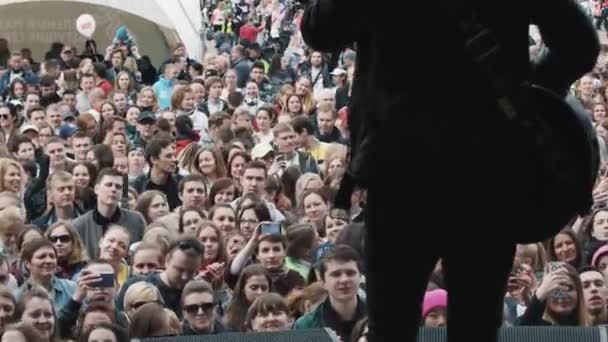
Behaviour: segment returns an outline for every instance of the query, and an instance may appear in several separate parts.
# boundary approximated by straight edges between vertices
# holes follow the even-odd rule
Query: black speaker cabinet
[[[143,342],[335,342],[339,341],[332,332],[325,329],[312,329],[308,330],[294,330],[276,333],[229,333],[214,335],[198,335],[167,337],[151,338],[132,341]],[[499,342],[608,342],[608,326],[586,328],[578,327],[512,327],[500,329]],[[446,328],[440,328],[429,329],[423,327],[420,331],[418,342],[446,342]],[[471,325],[471,342],[477,342],[474,337],[475,327]],[[393,340],[384,342],[401,342],[400,337],[396,335]]]

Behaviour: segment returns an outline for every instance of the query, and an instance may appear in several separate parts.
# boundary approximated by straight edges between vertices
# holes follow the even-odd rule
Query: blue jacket
[[[174,86],[175,86],[177,80],[169,80],[165,79],[164,75],[161,75],[158,81],[153,85],[153,89],[156,96],[158,100],[160,109],[167,109],[171,107],[171,98]]]
[[[55,312],[59,312],[70,300],[76,289],[76,283],[70,280],[66,279],[61,279],[54,276],[52,282],[52,288],[49,292],[49,296],[54,306]],[[32,288],[32,283],[26,282],[18,289],[16,294],[15,292],[15,297],[19,298],[22,293]]]
[[[8,72],[4,73],[0,79],[0,94],[3,94],[8,91],[10,83],[12,71],[6,71]],[[27,71],[24,70],[21,78],[29,85],[35,85],[39,83],[39,79],[34,73]]]

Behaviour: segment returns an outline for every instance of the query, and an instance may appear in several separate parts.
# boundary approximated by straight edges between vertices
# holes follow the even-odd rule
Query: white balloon
[[[94,33],[96,28],[96,22],[93,16],[89,14],[83,14],[78,17],[76,21],[76,25],[78,32],[88,39],[90,39]]]

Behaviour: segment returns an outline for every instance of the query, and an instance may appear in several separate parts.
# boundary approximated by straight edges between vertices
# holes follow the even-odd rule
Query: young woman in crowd
[[[236,185],[241,184],[241,178],[243,174],[245,165],[251,160],[250,155],[242,151],[236,151],[229,157],[228,162],[228,176],[232,178]]]
[[[295,85],[295,94],[300,98],[302,109],[303,114],[310,115],[314,112],[315,106],[312,89],[312,83],[310,79],[306,77],[300,77],[297,81]],[[287,104],[289,108],[289,98]]]
[[[4,192],[6,191],[14,193],[21,197],[23,192],[25,184],[26,176],[24,171],[20,164],[16,161],[11,159],[4,158],[0,158],[0,192]]]
[[[53,244],[57,252],[57,270],[56,275],[58,278],[69,279],[76,282],[80,272],[87,264],[88,256],[82,240],[70,222],[58,222],[49,227],[45,233],[45,237]]]
[[[125,71],[120,71],[116,76],[114,86],[114,90],[118,90],[123,91],[127,94],[128,100],[130,105],[136,103],[138,94],[135,82],[129,73]]]
[[[274,137],[271,127],[272,122],[276,120],[273,109],[269,107],[262,107],[257,110],[255,117],[255,122],[257,130],[253,137],[256,144],[272,144]]]
[[[559,266],[553,269],[547,269],[541,282],[527,307],[525,312],[520,318],[519,325],[553,325],[576,326],[588,326],[588,314],[586,309],[582,286],[576,270],[568,263],[562,262]]]
[[[139,197],[137,202],[136,211],[140,212],[143,216],[147,224],[153,223],[155,221],[159,218],[164,216],[169,213],[169,209],[165,194],[159,191],[155,190],[149,190],[142,193]]]
[[[208,199],[208,208],[212,207],[217,204],[229,204],[233,202],[238,196],[237,188],[234,182],[231,178],[222,178],[217,180],[213,184],[210,189]]]
[[[560,261],[568,263],[576,269],[582,265],[583,261],[583,251],[575,232],[570,229],[565,229],[549,240],[547,252],[548,256],[548,261]]]
[[[93,209],[96,204],[96,197],[94,191],[94,186],[97,174],[97,168],[94,164],[86,162],[79,162],[74,165],[72,172],[73,178],[75,185],[75,202],[85,211]]]
[[[228,259],[226,254],[225,241],[222,232],[212,223],[205,221],[195,233],[196,238],[204,245],[204,255],[202,264],[199,273],[199,277],[210,283],[215,291],[216,301],[218,305],[218,309],[222,314],[230,298],[227,288],[224,281],[224,272]]]
[[[100,259],[108,261],[114,268],[119,287],[126,282],[129,275],[129,269],[124,260],[128,255],[130,240],[130,234],[126,227],[114,224],[112,224],[107,227],[103,236],[99,243]]]
[[[178,232],[181,234],[190,234],[194,236],[202,227],[204,223],[206,217],[203,211],[196,208],[186,209],[180,211],[179,225]]]
[[[271,222],[271,216],[268,208],[265,203],[260,200],[248,204],[244,205],[239,205],[237,220],[237,229],[247,240],[250,239],[254,231],[260,222]]]
[[[236,227],[236,214],[234,209],[228,204],[217,204],[209,210],[208,217],[222,232],[225,235],[235,231]]]
[[[319,222],[328,214],[329,210],[329,200],[323,191],[316,190],[307,190],[302,193],[301,197],[301,201],[298,205],[300,209],[304,214],[309,221],[314,223]]]
[[[266,269],[260,265],[254,264],[244,268],[240,274],[236,283],[231,301],[228,306],[224,317],[224,321],[227,328],[233,331],[245,331],[246,316],[248,309],[255,300],[262,294],[270,292],[272,281]]]
[[[192,163],[194,172],[203,175],[207,180],[208,187],[211,187],[216,180],[226,177],[227,171],[223,160],[222,155],[218,149],[210,146],[205,146],[199,150]]]
[[[147,86],[142,88],[137,99],[136,104],[142,112],[147,111],[154,113],[157,113],[159,110],[159,105],[158,100],[152,87]]]
[[[253,332],[276,332],[289,330],[292,323],[292,319],[289,315],[289,310],[285,299],[280,295],[273,293],[267,293],[260,296],[254,301],[247,312],[245,325],[247,329]]]
[[[341,209],[331,209],[328,215],[325,216],[322,227],[319,231],[319,235],[326,238],[327,242],[335,245],[340,234],[350,222],[350,217],[346,211]]]

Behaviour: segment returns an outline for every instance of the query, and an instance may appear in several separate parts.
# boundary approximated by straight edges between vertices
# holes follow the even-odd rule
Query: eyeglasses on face
[[[208,303],[194,304],[184,305],[184,310],[189,314],[196,314],[201,310],[205,313],[207,313],[211,311],[215,308],[215,304],[214,303],[206,302]]]

